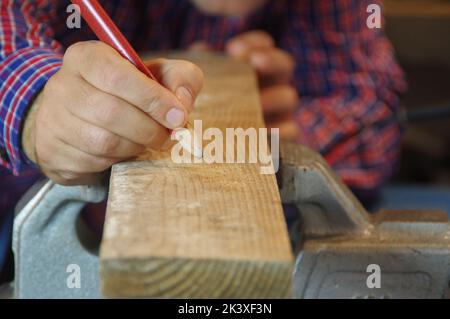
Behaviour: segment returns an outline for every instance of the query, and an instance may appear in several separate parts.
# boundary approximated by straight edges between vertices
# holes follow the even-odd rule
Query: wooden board
[[[136,161],[115,165],[112,170],[105,229],[100,252],[102,292],[108,297],[243,298],[282,298],[290,296],[293,259],[275,176],[260,174],[260,164],[174,164],[168,153],[149,152]],[[199,65],[205,73],[205,86],[198,100],[193,119],[203,119],[203,127],[232,128],[260,128],[264,126],[255,75],[248,65],[221,56],[203,55],[199,56],[184,56]]]

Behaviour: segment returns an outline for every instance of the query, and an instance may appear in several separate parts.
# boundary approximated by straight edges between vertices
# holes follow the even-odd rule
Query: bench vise
[[[446,297],[450,281],[450,226],[446,212],[390,211],[382,211],[370,216],[350,191],[330,169],[324,159],[316,153],[304,147],[286,143],[282,149],[281,193],[283,202],[295,204],[300,213],[299,228],[293,233],[301,236],[296,245],[296,261],[293,286],[295,298],[442,298]],[[372,271],[378,271],[380,281],[378,287],[370,283]]]
[[[450,279],[450,227],[447,214],[439,212],[382,211],[374,215],[369,215],[351,192],[331,170],[323,158],[315,152],[305,147],[284,142],[281,146],[281,169],[277,176],[283,203],[295,205],[299,213],[299,220],[291,235],[296,255],[295,270],[293,274],[293,298],[443,298],[447,296]],[[102,298],[99,275],[98,245],[84,229],[79,214],[86,203],[97,203],[104,200],[107,192],[105,186],[75,187],[64,187],[48,181],[34,187],[24,196],[24,204],[15,219],[13,234],[13,249],[15,257],[15,271],[14,294],[15,298]],[[80,271],[80,287],[75,287],[68,282],[73,271]]]

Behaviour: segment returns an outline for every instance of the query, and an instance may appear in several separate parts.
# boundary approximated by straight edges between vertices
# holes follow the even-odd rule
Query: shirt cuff
[[[49,78],[59,70],[62,64],[62,55],[49,49],[24,48],[9,56],[0,63],[0,154],[0,164],[11,170],[15,175],[19,174],[23,166],[30,163],[21,146],[21,132],[27,111],[33,100],[38,93],[45,85]]]

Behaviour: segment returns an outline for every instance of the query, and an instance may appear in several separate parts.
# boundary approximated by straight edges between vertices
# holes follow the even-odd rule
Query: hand
[[[66,185],[90,184],[115,163],[135,157],[147,148],[160,149],[171,144],[169,130],[184,126],[203,83],[203,75],[199,68],[189,62],[163,59],[152,61],[148,66],[158,79],[158,83],[148,78],[109,46],[97,41],[75,43],[66,51],[62,67],[48,82],[36,100],[25,122],[23,134],[23,146],[28,157],[39,165],[42,171],[51,179],[58,183]]]
[[[299,130],[293,116],[295,111],[299,104],[299,97],[296,89],[291,83],[295,68],[295,64],[294,60],[290,54],[280,49],[276,48],[272,37],[267,33],[260,31],[252,31],[240,35],[230,40],[226,46],[226,50],[231,56],[243,59],[248,60],[258,73],[259,81],[261,89],[261,99],[267,127],[280,129],[280,137],[290,140],[296,140],[299,134]]]

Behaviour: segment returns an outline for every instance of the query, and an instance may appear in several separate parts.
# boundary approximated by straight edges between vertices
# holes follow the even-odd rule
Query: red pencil
[[[156,78],[146,66],[139,56],[128,41],[102,7],[96,0],[71,0],[72,3],[79,6],[82,16],[92,30],[101,41],[109,45],[118,51],[122,56],[135,65],[138,69],[149,77],[156,81]]]

